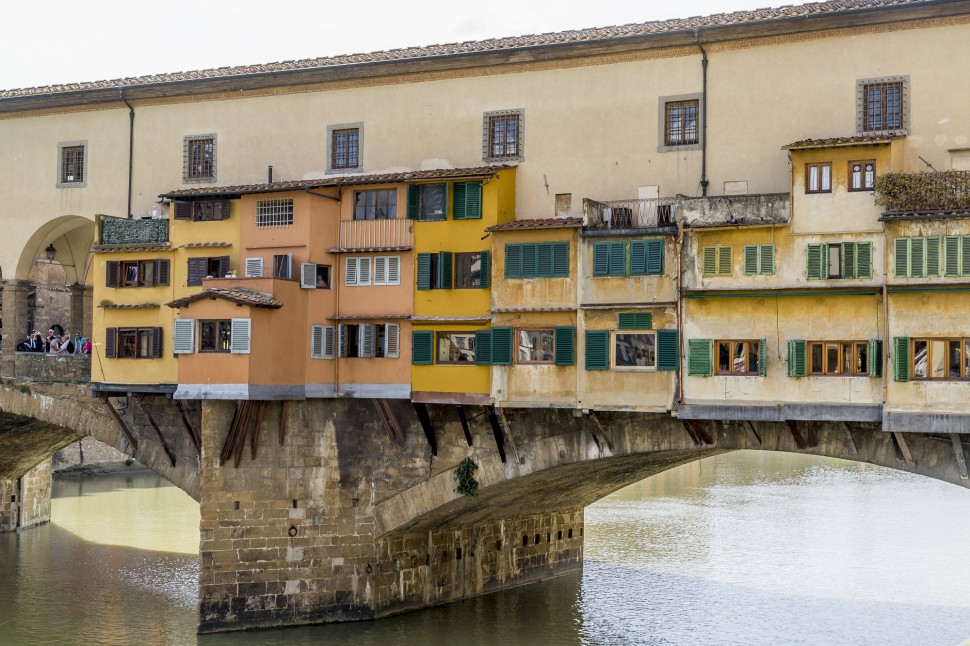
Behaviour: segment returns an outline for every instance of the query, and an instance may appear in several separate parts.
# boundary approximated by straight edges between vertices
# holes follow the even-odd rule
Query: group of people
[[[28,335],[27,339],[18,345],[17,350],[23,352],[32,352],[54,354],[91,354],[91,339],[83,337],[80,333],[75,333],[73,337],[56,324],[49,329],[46,337],[42,337],[38,331],[34,330]]]

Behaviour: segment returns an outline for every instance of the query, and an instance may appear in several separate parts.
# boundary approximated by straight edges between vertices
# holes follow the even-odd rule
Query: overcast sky
[[[382,0],[292,0],[164,0],[152,3],[136,0],[77,0],[9,1],[3,7],[4,30],[0,42],[0,90],[306,58],[510,36],[688,17],[785,4],[802,4],[802,0],[680,0],[673,2],[621,0],[520,0],[509,2],[474,2],[467,0],[413,0],[409,2]]]

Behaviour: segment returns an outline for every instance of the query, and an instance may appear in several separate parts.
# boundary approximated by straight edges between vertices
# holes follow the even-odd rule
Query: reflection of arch
[[[20,280],[28,280],[37,258],[46,258],[45,249],[52,243],[57,250],[57,260],[63,265],[69,284],[85,284],[90,260],[90,251],[94,238],[94,221],[78,215],[64,215],[50,220],[37,229],[26,243],[20,257],[14,277]]]

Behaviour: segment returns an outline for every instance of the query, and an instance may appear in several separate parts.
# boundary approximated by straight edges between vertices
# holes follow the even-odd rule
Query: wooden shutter
[[[370,285],[372,281],[371,270],[371,257],[357,257],[357,285]]]
[[[717,247],[705,247],[702,251],[702,274],[705,276],[714,276],[717,272]]]
[[[713,373],[713,363],[712,359],[713,343],[712,339],[688,339],[688,354],[687,358],[688,366],[688,376],[693,376],[710,377]]]
[[[358,326],[358,356],[364,358],[374,358],[376,354],[376,329],[374,324],[365,323]]]
[[[961,236],[961,276],[970,276],[970,236]]]
[[[175,201],[173,203],[174,219],[179,220],[191,220],[192,218],[193,206],[191,202],[183,201]]]
[[[323,339],[322,358],[327,359],[333,359],[335,355],[335,333],[336,331],[334,326],[330,325],[331,326],[323,326]]]
[[[626,242],[610,242],[609,245],[609,268],[608,275],[613,276],[623,276],[627,274],[626,259]]]
[[[883,375],[882,365],[883,344],[882,340],[874,339],[868,341],[868,373],[870,377],[881,378]]]
[[[826,245],[820,244],[808,244],[806,253],[807,261],[806,278],[809,280],[820,280],[828,276],[827,267],[823,262],[823,255],[827,255],[822,252],[827,249]]]
[[[481,365],[491,365],[491,330],[480,330],[475,332],[476,346],[476,364]]]
[[[386,259],[386,285],[400,285],[400,256],[388,256]]]
[[[427,290],[431,289],[431,253],[419,253],[417,256],[417,265],[416,278],[418,290]]]
[[[759,273],[760,245],[749,245],[743,245],[743,270],[745,275],[755,275]]]
[[[112,287],[116,288],[119,286],[120,264],[118,261],[107,261],[105,265],[106,267],[106,287]]]
[[[399,358],[400,354],[400,325],[389,323],[385,325],[384,346],[384,354],[385,358]]]
[[[491,359],[493,365],[511,365],[513,356],[513,328],[509,327],[498,327],[492,329],[491,342]]]
[[[225,277],[229,273],[230,267],[230,256],[219,256],[219,278]]]
[[[344,324],[337,324],[337,357],[344,358],[348,357],[348,335],[348,325]]]
[[[522,254],[522,278],[533,278],[537,277],[538,273],[537,244],[532,243],[521,244]]]
[[[788,377],[803,377],[807,376],[806,356],[807,344],[805,340],[789,340],[788,345]]]
[[[187,286],[201,286],[205,275],[207,262],[206,258],[189,258],[187,261]]]
[[[105,358],[115,358],[117,355],[117,328],[113,327],[110,327],[105,329]]]
[[[387,256],[376,256],[374,259],[374,276],[373,285],[387,285],[387,275],[388,271],[387,262]]]
[[[570,253],[570,243],[566,241],[552,243],[553,261],[553,268],[552,275],[555,277],[569,277]]]
[[[646,269],[647,261],[647,245],[646,241],[635,240],[630,242],[630,275],[642,275],[647,273]]]
[[[168,286],[170,283],[170,259],[159,259],[155,261],[155,286]]]
[[[216,200],[213,204],[213,220],[227,220],[230,216],[230,200]]]
[[[195,319],[175,319],[173,331],[173,353],[177,355],[180,354],[189,354],[194,352],[195,330]]]
[[[487,289],[490,285],[490,253],[486,251],[481,252],[480,269],[480,288]]]
[[[300,278],[301,282],[301,288],[308,289],[316,289],[316,273],[317,265],[314,263],[302,263],[301,266]]]
[[[483,214],[482,203],[483,205],[482,192],[482,186],[481,182],[470,182],[465,183],[464,208],[464,219],[481,219]],[[455,198],[457,204],[457,193]]]
[[[732,247],[717,247],[717,271],[718,275],[729,276],[733,275],[733,268]]]
[[[618,328],[622,330],[633,330],[652,329],[652,313],[646,312],[624,312],[618,314]]]
[[[940,276],[941,271],[941,260],[940,256],[941,246],[941,240],[940,236],[930,236],[925,238],[926,276],[931,277],[935,277]]]
[[[960,250],[962,238],[961,236],[946,236],[944,239],[944,275],[948,277],[961,276],[961,271],[960,265],[961,255]]]
[[[154,327],[152,330],[152,341],[151,358],[160,358],[162,355],[162,341],[163,329],[160,327]]]
[[[926,238],[909,238],[910,250],[910,259],[909,266],[910,272],[909,277],[926,277]]]
[[[766,339],[760,339],[759,342],[759,357],[758,355],[759,376],[766,377],[767,369]]]
[[[608,330],[587,330],[585,334],[585,369],[588,371],[604,371],[609,369],[609,346],[610,334]]]
[[[771,244],[760,245],[759,258],[759,273],[763,275],[769,275],[774,274],[776,270],[775,265],[775,246]]]
[[[573,327],[569,326],[557,326],[555,329],[555,365],[560,366],[571,366],[575,364],[575,331]]]
[[[604,276],[609,275],[609,243],[603,242],[593,242],[593,276]]]
[[[442,289],[452,289],[453,283],[453,253],[448,251],[442,251],[438,253],[438,265],[437,288]]]
[[[553,277],[553,249],[551,243],[541,243],[536,245],[536,276],[546,278]]]
[[[245,259],[244,277],[262,277],[263,273],[263,260],[262,256],[257,258],[249,258]]]
[[[311,328],[311,358],[323,358],[324,334],[324,326],[320,325],[313,325]]]
[[[233,354],[249,354],[251,350],[251,319],[247,318],[233,318],[231,321],[231,328],[230,351]]]
[[[454,191],[453,204],[453,220],[462,220],[466,219],[466,207],[465,200],[467,184],[462,182],[456,182],[453,187]]]
[[[663,274],[664,257],[664,251],[665,241],[661,239],[646,241],[645,245],[646,249],[646,262],[645,273],[649,275],[659,275]]]
[[[856,244],[851,242],[843,242],[841,245],[841,277],[846,279],[857,278],[856,261],[857,252]]]
[[[518,244],[505,244],[505,267],[504,276],[507,278],[522,278],[522,247]]]
[[[894,241],[894,276],[898,278],[904,278],[910,275],[908,250],[909,251],[909,238],[896,238]]]
[[[419,219],[420,209],[420,185],[412,184],[407,186],[407,198],[406,215],[407,219],[415,220]]]
[[[431,331],[412,331],[412,363],[415,365],[429,365],[433,364],[434,347],[434,333]]]
[[[898,382],[908,382],[910,379],[910,350],[911,346],[909,337],[895,337],[893,341],[893,350],[894,380]]]
[[[678,330],[674,329],[659,329],[656,334],[657,358],[657,370],[662,371],[674,371],[678,369],[679,359],[679,341]]]
[[[867,279],[872,277],[872,242],[860,242],[855,245],[856,252],[855,257],[856,266],[855,277],[862,279]]]

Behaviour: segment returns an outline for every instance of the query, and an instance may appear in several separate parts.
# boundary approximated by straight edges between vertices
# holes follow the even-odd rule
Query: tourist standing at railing
[[[92,343],[90,338],[85,338],[84,341],[81,352],[85,355],[90,355],[92,351]]]
[[[81,334],[76,332],[74,336],[73,343],[74,350],[73,348],[72,354],[82,354],[82,349],[85,342],[85,338]]]
[[[45,340],[44,349],[45,352],[51,352],[55,342],[59,343],[59,339],[57,335],[55,335],[53,327],[48,330],[47,336]]]

